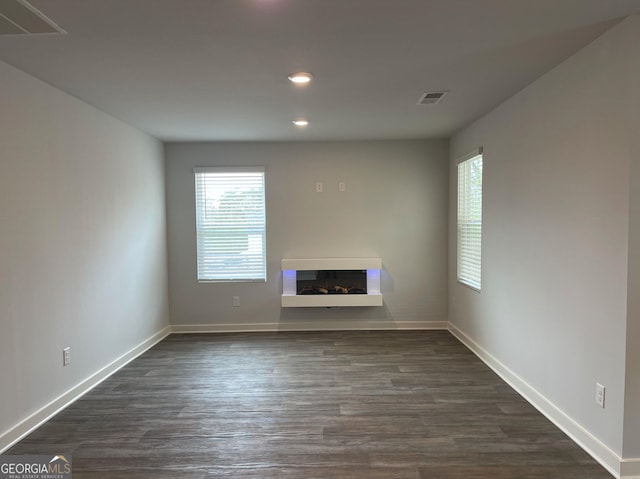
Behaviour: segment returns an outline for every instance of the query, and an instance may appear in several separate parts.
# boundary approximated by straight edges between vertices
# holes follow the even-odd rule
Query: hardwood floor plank
[[[352,332],[251,333],[171,335],[11,448],[6,454],[72,454],[75,479],[181,479],[244,478],[277,479],[487,479],[611,479],[607,472],[508,386],[447,331],[356,331]]]

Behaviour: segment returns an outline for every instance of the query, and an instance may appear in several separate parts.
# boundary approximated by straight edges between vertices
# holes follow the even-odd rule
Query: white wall
[[[212,143],[166,144],[167,193],[171,316],[173,325],[215,325],[212,329],[229,328],[263,329],[292,328],[397,327],[412,321],[413,325],[433,321],[447,321],[447,213],[448,187],[447,144],[443,141],[382,141],[374,142]],[[228,283],[200,284],[196,283],[194,194],[193,167],[209,165],[264,165],[266,170],[268,282],[264,283]],[[282,292],[280,259],[299,257],[381,257],[384,269],[382,284],[385,306],[377,308],[316,309],[312,308],[280,308],[280,297]],[[315,181],[324,181],[324,193],[315,193]],[[232,307],[233,295],[240,296],[241,307]],[[338,193],[338,181],[346,182],[346,192]]]
[[[47,404],[168,325],[163,153],[161,143],[70,96],[0,62],[0,276],[0,450],[11,437],[5,433]],[[72,364],[62,367],[62,349],[68,346],[72,348]]]
[[[632,16],[483,118],[458,133],[451,141],[450,250],[450,319],[456,327],[619,456],[623,454],[623,438],[625,395],[625,344],[638,344],[638,327],[627,334],[627,288],[631,139],[638,136],[638,121],[631,100],[639,87],[632,69],[640,56],[638,37],[640,18]],[[484,146],[483,272],[481,294],[466,288],[455,281],[455,158],[478,146]],[[596,381],[607,386],[606,409],[597,406],[594,399]],[[638,455],[637,445],[627,449],[627,439],[637,442],[638,428],[625,439],[625,453]],[[634,204],[631,213],[640,211]]]
[[[624,457],[640,459],[640,54],[636,53],[632,59],[630,67],[633,71],[630,103],[633,109],[633,120],[631,134],[631,173],[630,180],[631,196],[630,200],[629,269],[626,359],[625,418],[623,453]],[[640,45],[640,26],[630,33],[636,45]],[[640,463],[637,467],[640,476]],[[636,26],[640,23],[636,18]]]

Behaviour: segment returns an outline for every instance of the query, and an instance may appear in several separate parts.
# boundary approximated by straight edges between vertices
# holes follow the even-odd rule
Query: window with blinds
[[[483,162],[482,150],[478,150],[459,163],[457,169],[458,177],[457,228],[457,280],[479,291],[481,287],[481,250],[482,228],[482,184]]]
[[[237,281],[241,282],[266,281],[265,202],[264,168],[233,168],[203,167],[194,169],[195,177],[196,226],[197,242],[197,279],[201,282],[211,282]]]

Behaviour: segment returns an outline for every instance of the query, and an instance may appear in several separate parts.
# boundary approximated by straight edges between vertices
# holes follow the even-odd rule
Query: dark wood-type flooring
[[[10,454],[72,454],[74,479],[114,478],[381,479],[611,479],[611,475],[509,387],[447,331],[382,331],[378,332],[332,332],[172,335],[142,355],[6,452]]]

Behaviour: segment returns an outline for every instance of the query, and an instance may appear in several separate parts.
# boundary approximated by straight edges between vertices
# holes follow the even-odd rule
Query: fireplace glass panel
[[[296,289],[298,295],[346,294],[367,294],[367,270],[298,270],[296,277]]]

